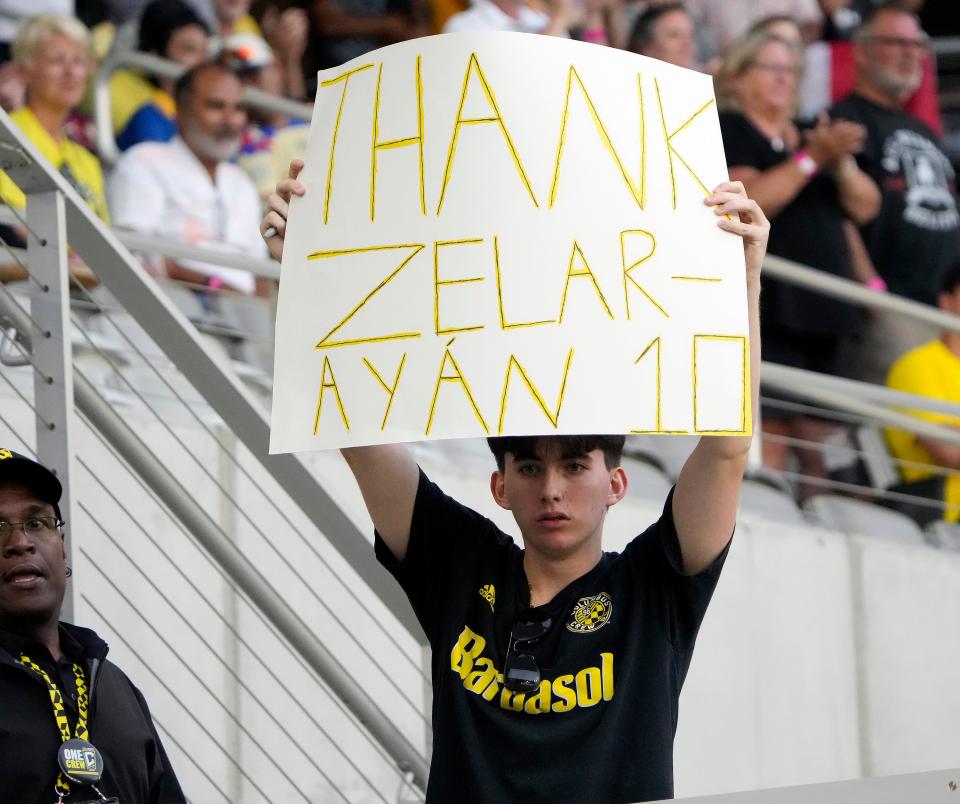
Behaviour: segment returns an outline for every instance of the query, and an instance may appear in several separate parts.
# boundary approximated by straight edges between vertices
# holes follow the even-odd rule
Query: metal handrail
[[[251,257],[239,253],[185,244],[119,227],[112,227],[112,232],[123,245],[133,251],[155,254],[176,259],[188,259],[248,271],[256,276],[276,280],[280,278],[280,264],[270,259]],[[4,205],[0,205],[0,223],[17,227],[21,221]],[[11,249],[26,263],[27,255],[25,250]],[[0,253],[1,262],[6,251]]]
[[[64,198],[68,241],[86,263],[94,266],[108,290],[139,322],[148,335],[168,355],[216,413],[229,424],[239,439],[310,520],[319,524],[326,538],[421,645],[426,640],[404,595],[377,562],[368,542],[345,512],[295,455],[269,455],[269,426],[260,405],[236,378],[222,368],[219,357],[201,341],[194,327],[156,285],[143,268],[60,174],[52,169],[5,112],[0,109],[0,166],[27,195],[55,192]],[[303,634],[272,619],[275,612],[267,609],[266,616],[321,678],[342,695],[344,701],[401,767],[415,772],[419,786],[425,786],[427,764],[425,757],[414,749],[386,716],[370,710],[368,696],[329,676],[317,660],[319,640],[307,642]],[[134,460],[130,465],[149,476],[151,468]]]
[[[888,408],[871,399],[877,399],[900,408],[930,410],[934,412],[948,412],[960,417],[960,405],[871,385],[870,398],[863,398],[865,383],[838,377],[829,377],[800,369],[764,362],[762,366],[763,384],[789,394],[855,414],[873,422],[960,446],[960,430],[930,422],[912,415]]]
[[[953,332],[960,332],[960,316],[953,315],[928,305],[889,293],[880,293],[868,289],[858,282],[843,278],[776,256],[767,254],[762,271],[766,275],[815,292],[871,309],[891,312]]]
[[[93,94],[96,146],[101,159],[109,165],[115,164],[120,155],[113,132],[109,83],[112,76],[119,69],[132,68],[160,77],[176,80],[185,70],[182,66],[153,54],[126,49],[116,40],[114,46],[98,68],[94,81]],[[273,95],[251,87],[244,87],[243,96],[247,105],[255,109],[284,115],[309,122],[313,113],[312,105]]]

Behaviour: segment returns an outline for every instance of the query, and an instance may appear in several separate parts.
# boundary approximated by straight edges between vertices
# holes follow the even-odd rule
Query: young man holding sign
[[[522,551],[491,522],[448,497],[427,479],[403,444],[343,449],[376,529],[376,555],[404,588],[433,648],[433,753],[427,800],[433,802],[627,802],[665,798],[673,795],[672,745],[677,723],[678,700],[698,629],[719,576],[733,530],[750,437],[703,437],[688,459],[658,521],[633,540],[621,554],[602,552],[602,533],[607,509],[625,497],[629,480],[619,465],[623,436],[590,435],[490,438],[497,463],[490,489],[497,504],[513,513],[525,543]],[[718,227],[743,238],[747,276],[752,407],[756,411],[759,379],[759,285],[769,226],[760,209],[737,182],[720,184],[704,202],[716,212]],[[260,228],[275,259],[282,255],[289,199],[306,191],[297,178],[303,166],[298,160],[271,199]]]

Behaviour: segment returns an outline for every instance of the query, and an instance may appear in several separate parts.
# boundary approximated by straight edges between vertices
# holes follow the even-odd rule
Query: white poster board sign
[[[393,45],[321,73],[303,179],[308,194],[293,201],[286,238],[278,311],[271,450],[279,452],[440,438],[543,433],[748,433],[750,426],[746,297],[742,242],[717,227],[715,214],[702,200],[727,174],[710,77],[614,49],[545,36],[495,33],[434,36]]]

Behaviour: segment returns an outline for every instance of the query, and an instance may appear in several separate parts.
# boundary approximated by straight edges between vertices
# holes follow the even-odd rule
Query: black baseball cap
[[[9,482],[22,484],[30,488],[40,500],[50,503],[54,508],[58,518],[62,518],[58,505],[62,495],[62,485],[56,476],[48,469],[39,463],[23,455],[8,449],[0,447],[0,483]]]

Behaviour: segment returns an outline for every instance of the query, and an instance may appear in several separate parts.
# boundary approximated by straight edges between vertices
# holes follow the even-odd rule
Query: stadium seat
[[[805,524],[805,519],[791,495],[761,480],[747,478],[742,483],[739,508],[741,513],[776,522],[788,524]]]
[[[675,479],[679,474],[687,458],[699,440],[699,436],[667,435],[636,435],[627,437],[625,451],[627,455],[635,454],[643,460],[660,467],[670,478]]]
[[[928,543],[941,549],[950,550],[960,552],[960,524],[952,524],[941,520],[928,524],[925,529],[925,535]]]
[[[646,499],[665,500],[673,484],[672,480],[656,466],[645,461],[629,458],[624,458],[622,465],[629,479],[628,494]]]
[[[812,497],[805,501],[802,506],[816,523],[828,528],[902,543],[922,545],[926,544],[923,533],[915,522],[904,514],[866,502],[838,496],[824,494]]]

